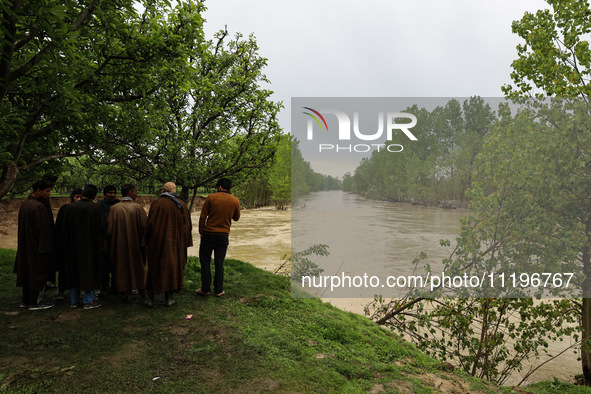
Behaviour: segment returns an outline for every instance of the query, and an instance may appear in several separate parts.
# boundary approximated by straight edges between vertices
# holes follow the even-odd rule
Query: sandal
[[[200,288],[196,290],[196,294],[197,294],[201,296],[208,296],[212,293],[208,292],[205,292]]]
[[[216,297],[220,297],[224,295],[225,293],[225,291],[221,291],[223,292],[217,293],[215,295]]]

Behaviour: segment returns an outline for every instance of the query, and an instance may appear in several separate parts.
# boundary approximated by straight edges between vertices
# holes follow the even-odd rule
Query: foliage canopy
[[[0,197],[11,190],[19,179],[29,183],[42,172],[58,170],[65,157],[88,156],[96,164],[108,164],[112,171],[139,180],[150,177],[161,182],[175,179],[186,192],[219,177],[237,175],[265,165],[274,152],[280,130],[275,117],[281,105],[270,101],[271,92],[259,86],[267,81],[262,71],[267,60],[259,56],[255,38],[242,39],[240,35],[229,41],[224,30],[207,42],[203,33],[203,3],[193,0],[180,1],[174,6],[167,0],[147,1],[122,0],[54,1],[11,0],[1,8],[0,43],[2,49],[0,60],[0,163],[2,170],[0,181]]]

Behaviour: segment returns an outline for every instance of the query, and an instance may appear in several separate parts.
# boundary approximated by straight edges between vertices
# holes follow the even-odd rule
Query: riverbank
[[[290,252],[291,238],[291,213],[287,211],[276,211],[271,207],[243,211],[241,220],[233,224],[228,257],[248,262],[273,273],[279,265],[283,255]],[[397,233],[396,240],[408,246],[414,245],[413,242],[419,241],[428,245],[436,242],[447,233],[454,234],[455,227],[443,231],[435,230],[429,225],[421,230],[421,236],[414,236],[408,230],[419,223],[432,223],[449,216],[454,218],[463,214],[458,210],[443,210],[403,204],[378,204],[368,201],[372,206],[383,205],[381,212],[385,215],[393,214],[397,223],[402,223],[405,228],[405,233]],[[574,377],[580,370],[580,362],[576,361],[576,355],[569,352],[564,354],[558,359],[544,365],[529,382],[550,379],[555,376],[566,382],[574,382]],[[363,307],[373,299],[353,298],[355,299],[335,298],[327,301],[343,310],[354,312],[363,316]],[[14,231],[13,237],[0,236],[0,247],[16,248],[16,220],[10,229]],[[355,197],[352,207],[341,211],[348,215],[353,215],[366,199]],[[411,259],[417,253],[412,247],[404,257],[392,257],[392,261],[402,261]],[[198,247],[198,237],[194,228],[194,246],[189,252],[194,256]],[[524,363],[524,371],[541,363],[541,360],[531,360],[531,363]],[[563,342],[552,342],[549,347],[555,346],[558,350],[565,346]],[[195,211],[192,216],[196,226],[199,211]],[[511,382],[518,382],[522,379],[516,375],[515,379],[511,378]],[[394,213],[397,208],[401,208],[406,212]],[[324,234],[324,237],[331,234],[338,238],[340,233]],[[13,246],[3,246],[12,241]],[[457,226],[457,220],[453,219],[453,225]],[[13,279],[9,286],[14,287]],[[350,241],[355,244],[359,239]],[[373,222],[380,214],[370,221]],[[381,239],[380,243],[387,242]],[[421,219],[424,214],[428,215]],[[404,219],[408,216],[409,220]]]
[[[71,309],[65,302],[45,311],[32,312],[18,308],[20,292],[15,286],[12,272],[13,250],[0,249],[0,329],[4,333],[0,345],[0,391],[55,392],[149,392],[427,392],[486,393],[503,392],[499,387],[473,378],[419,352],[413,347],[356,314],[344,312],[316,299],[293,299],[290,294],[290,282],[288,278],[272,274],[236,260],[228,260],[226,272],[226,297],[197,297],[193,292],[199,283],[198,264],[192,257],[186,269],[186,293],[176,297],[178,303],[170,309],[158,304],[154,309],[145,308],[138,299],[132,304],[123,304],[114,296],[104,299],[102,308],[90,311]]]
[[[389,202],[423,206],[428,207],[434,207],[444,209],[469,209],[470,205],[470,201],[446,200],[434,200],[419,198],[411,198],[405,199],[389,198],[369,193],[365,194],[361,193],[347,192],[348,193],[358,195],[368,199],[368,200]]]

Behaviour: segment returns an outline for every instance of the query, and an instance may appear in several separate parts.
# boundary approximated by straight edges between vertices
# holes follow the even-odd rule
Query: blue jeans
[[[84,290],[83,303],[85,304],[89,304],[93,302],[94,298],[94,294],[93,290]],[[80,296],[80,290],[75,288],[74,288],[72,289],[71,290],[71,304],[78,304]]]

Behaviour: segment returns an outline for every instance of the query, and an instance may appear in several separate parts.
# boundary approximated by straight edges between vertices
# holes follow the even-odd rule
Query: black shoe
[[[170,307],[176,303],[173,299],[173,296],[174,292],[172,291],[167,291],[169,292],[165,292],[165,303],[167,307]]]
[[[154,307],[154,302],[153,297],[151,297],[148,295],[145,296],[144,305],[150,308]]]

